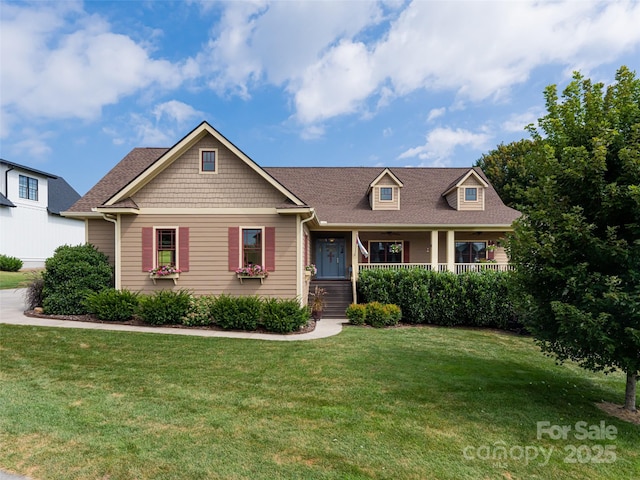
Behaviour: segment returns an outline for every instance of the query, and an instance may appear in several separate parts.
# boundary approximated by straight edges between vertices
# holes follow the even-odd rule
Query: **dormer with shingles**
[[[404,184],[386,167],[369,185],[368,191],[369,203],[372,210],[400,210],[400,190]]]
[[[442,195],[446,200],[450,207],[459,211],[485,211],[485,190],[488,186],[487,182],[473,169],[471,169],[460,177],[449,186]]]

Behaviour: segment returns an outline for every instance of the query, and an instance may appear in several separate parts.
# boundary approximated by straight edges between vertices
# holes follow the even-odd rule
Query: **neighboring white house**
[[[16,257],[23,261],[23,268],[43,267],[46,259],[52,256],[57,247],[63,245],[77,245],[85,243],[85,221],[61,217],[60,212],[69,208],[80,196],[63,178],[28,167],[0,159],[0,254]]]

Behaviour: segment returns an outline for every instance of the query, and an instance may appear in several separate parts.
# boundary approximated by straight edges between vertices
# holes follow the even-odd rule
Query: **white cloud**
[[[127,36],[110,32],[110,24],[97,15],[88,16],[77,3],[62,2],[48,3],[21,5],[4,4],[1,25],[2,60],[3,66],[1,73],[3,113],[11,113],[25,120],[37,118],[70,118],[93,119],[99,116],[104,106],[118,102],[122,97],[150,88],[172,89],[180,85],[184,78],[193,76],[196,71],[193,61],[187,60],[179,65],[151,58],[146,50]]]
[[[183,127],[199,117],[204,120],[204,114],[191,106],[182,102],[173,100],[157,105],[153,110],[153,114],[157,122],[164,118],[170,121],[174,121],[179,127]]]
[[[437,128],[427,132],[425,144],[407,150],[400,155],[398,159],[418,158],[423,161],[428,161],[430,166],[444,166],[448,164],[455,150],[459,147],[465,147],[477,150],[484,150],[488,148],[492,137],[489,133],[476,133],[462,129]]]
[[[546,114],[542,109],[536,108],[534,109],[530,109],[523,113],[511,115],[501,126],[502,130],[508,132],[524,132],[525,127],[530,124],[537,123],[537,120]]]
[[[444,107],[430,110],[429,115],[428,113],[427,121],[430,122],[442,116],[446,113],[446,109],[447,108]]]
[[[25,129],[18,135],[22,140],[15,142],[11,145],[11,153],[17,157],[29,158],[31,160],[41,161],[46,159],[50,156],[52,149],[45,140],[51,138],[51,134],[46,132],[38,131],[31,129]]]
[[[536,68],[551,64],[565,66],[569,71],[611,62],[618,56],[640,48],[640,2],[629,1],[609,2],[584,1],[546,2],[438,2],[414,1],[410,3],[336,2],[292,2],[258,3],[232,2],[228,7],[206,51],[198,58],[214,65],[212,87],[249,98],[253,86],[265,83],[286,87],[292,98],[296,118],[303,124],[321,122],[336,116],[363,112],[384,106],[394,99],[420,89],[455,92],[454,105],[480,101],[508,99],[512,86],[525,82]],[[431,115],[441,114],[438,108]]]

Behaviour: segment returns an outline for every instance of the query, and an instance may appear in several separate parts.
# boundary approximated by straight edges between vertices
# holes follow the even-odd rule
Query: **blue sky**
[[[139,146],[170,147],[205,119],[261,166],[469,166],[497,145],[527,137],[524,127],[544,114],[543,89],[551,83],[563,88],[575,69],[597,82],[612,83],[616,70],[623,64],[640,74],[640,2],[412,1],[215,2],[195,1],[0,2],[0,137],[2,158],[62,176],[82,195],[133,148]]]

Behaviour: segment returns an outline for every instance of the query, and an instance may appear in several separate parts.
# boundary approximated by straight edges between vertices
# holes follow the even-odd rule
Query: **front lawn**
[[[37,271],[28,271],[8,272],[4,271],[0,271],[0,289],[12,289],[26,287],[33,279],[38,273]]]
[[[0,467],[42,479],[329,479],[615,479],[640,478],[640,427],[605,415],[593,405],[600,400],[622,402],[624,377],[587,373],[572,365],[559,366],[541,354],[530,338],[486,331],[417,327],[382,330],[348,327],[338,337],[294,343],[0,325]],[[577,437],[576,424],[600,427],[616,429],[615,438],[593,439]],[[537,421],[571,428],[566,439],[538,438]],[[551,452],[548,464],[542,457]]]

